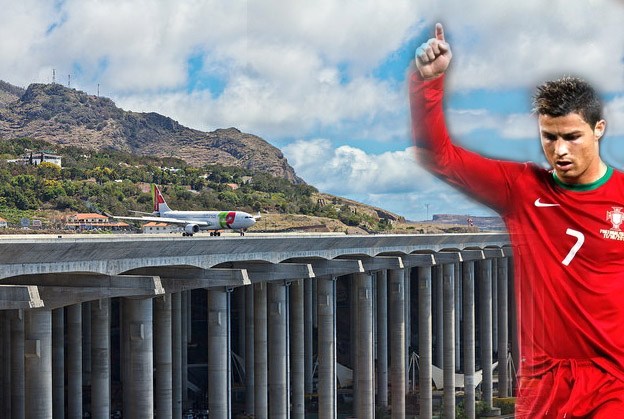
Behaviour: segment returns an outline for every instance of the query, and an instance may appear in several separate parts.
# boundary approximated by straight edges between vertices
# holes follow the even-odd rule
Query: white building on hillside
[[[36,153],[32,153],[28,156],[24,156],[24,159],[28,159],[28,162],[33,165],[38,165],[43,162],[46,162],[54,164],[62,168],[62,157],[59,155],[57,155],[41,151]]]
[[[18,159],[7,160],[7,162],[12,163],[18,163],[26,165],[28,164],[37,166],[43,162],[54,164],[62,168],[62,156],[40,151],[41,152],[32,152],[29,154],[25,155]]]

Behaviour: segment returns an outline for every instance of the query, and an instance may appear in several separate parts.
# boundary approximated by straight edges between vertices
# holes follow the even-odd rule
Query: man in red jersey
[[[508,229],[514,252],[515,291],[519,322],[520,367],[516,418],[624,418],[624,230],[624,173],[614,170],[603,162],[599,153],[599,142],[606,128],[599,96],[584,80],[568,77],[545,83],[537,89],[534,99],[542,148],[553,170],[546,170],[534,164],[488,159],[453,144],[446,128],[443,110],[444,77],[452,58],[450,46],[445,40],[442,25],[436,24],[435,36],[418,48],[409,86],[414,141],[425,157],[423,163],[438,176],[500,213]]]

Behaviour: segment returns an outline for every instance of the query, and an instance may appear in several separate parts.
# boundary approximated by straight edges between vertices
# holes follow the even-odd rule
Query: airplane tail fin
[[[153,215],[161,215],[164,213],[171,211],[158,187],[154,184],[152,184],[152,193],[154,206],[153,211]]]
[[[261,219],[262,217],[261,218],[261,213],[258,211],[257,215],[253,216],[254,220],[256,220],[256,221]]]

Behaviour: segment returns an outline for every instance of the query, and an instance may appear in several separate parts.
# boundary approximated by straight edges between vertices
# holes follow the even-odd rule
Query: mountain
[[[235,128],[220,129],[210,132],[204,132],[186,127],[171,118],[155,113],[141,113],[125,111],[117,107],[111,99],[93,95],[57,84],[32,84],[25,90],[0,80],[0,139],[7,140],[23,137],[39,139],[63,146],[71,145],[98,150],[110,148],[142,155],[152,155],[160,157],[179,157],[191,165],[220,164],[226,166],[235,166],[268,173],[288,180],[293,183],[305,183],[296,174],[281,151],[258,136],[241,132]]]

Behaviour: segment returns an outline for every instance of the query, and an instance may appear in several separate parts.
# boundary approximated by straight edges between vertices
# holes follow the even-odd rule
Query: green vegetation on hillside
[[[285,179],[240,168],[211,165],[200,168],[191,166],[176,158],[160,158],[140,156],[115,150],[93,151],[75,147],[58,148],[43,141],[23,138],[18,140],[0,141],[0,216],[13,222],[35,210],[42,210],[70,212],[103,212],[115,214],[127,214],[129,210],[151,211],[152,201],[151,194],[141,192],[140,183],[155,183],[163,186],[163,193],[172,208],[183,210],[210,210],[237,209],[252,212],[274,212],[286,214],[304,214],[338,219],[350,226],[359,226],[374,230],[386,230],[390,226],[369,215],[351,212],[350,207],[330,204],[322,206],[313,200],[313,194],[318,192],[313,186],[302,184],[294,184]],[[43,163],[38,166],[6,162],[29,154],[30,150],[37,151],[46,150],[62,156],[63,169],[51,163]]]

